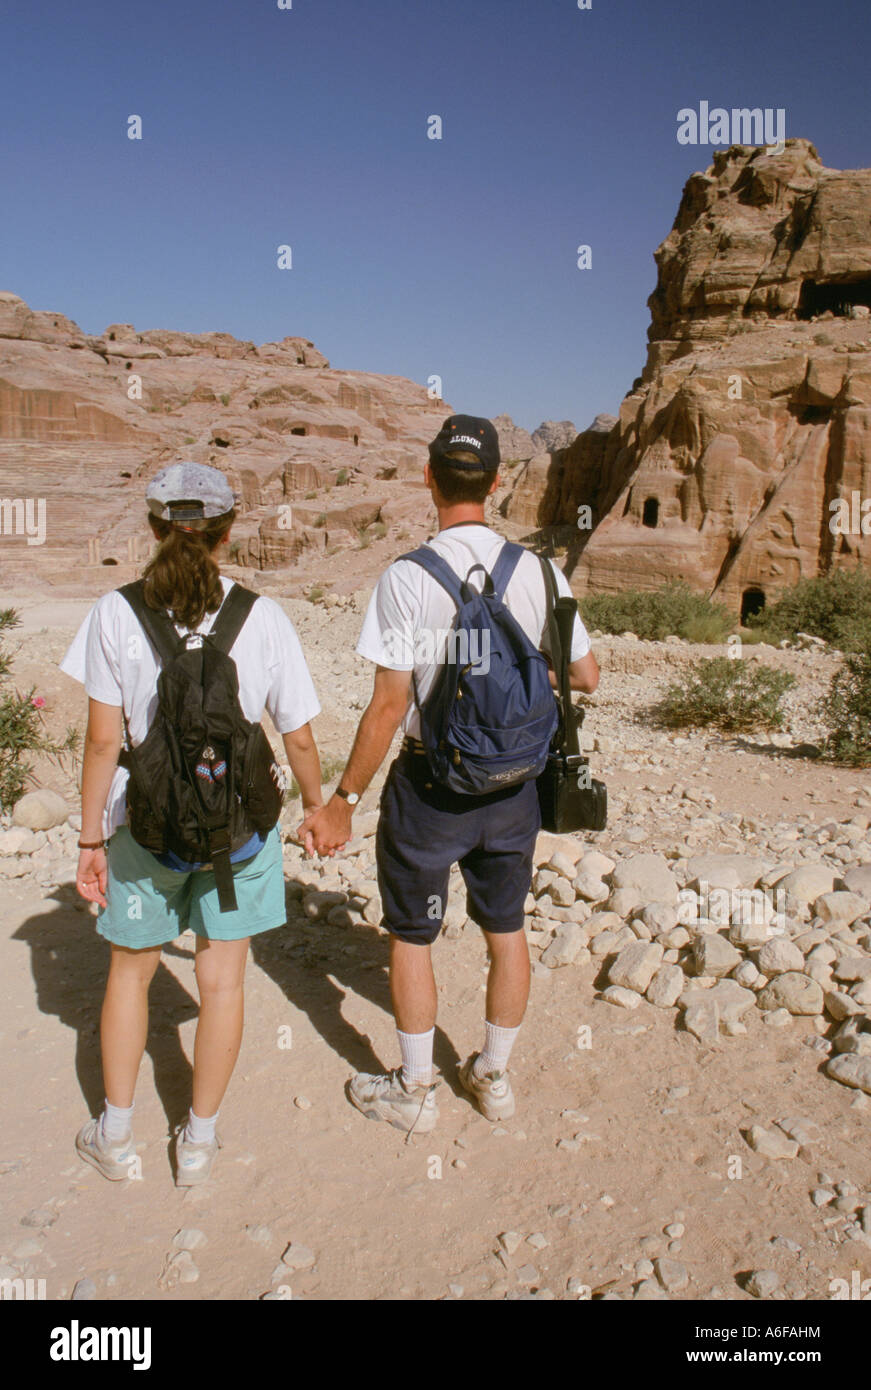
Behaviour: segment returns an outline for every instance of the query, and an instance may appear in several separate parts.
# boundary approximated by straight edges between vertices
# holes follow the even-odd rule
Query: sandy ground
[[[68,881],[40,886],[31,874],[0,881],[2,1038],[7,1063],[0,1173],[0,1273],[45,1279],[47,1299],[69,1299],[78,1280],[92,1279],[97,1299],[256,1299],[277,1288],[283,1297],[332,1299],[570,1297],[605,1291],[632,1298],[642,1260],[668,1256],[685,1265],[689,1280],[672,1298],[745,1299],[744,1278],[754,1268],[778,1271],[782,1297],[825,1299],[834,1278],[871,1277],[871,1247],[843,1237],[844,1215],[813,1205],[809,1193],[823,1180],[869,1189],[869,1101],[824,1076],[810,1018],[771,1030],[752,1009],[746,1035],[705,1047],[675,1025],[676,1012],[643,1005],[630,1014],[596,998],[599,965],[534,971],[529,1013],[510,1065],[518,1104],[516,1118],[495,1130],[470,1105],[456,1082],[456,1065],[481,1043],[485,960],[481,937],[471,930],[435,946],[441,1008],[436,1043],[441,1120],[434,1134],[411,1138],[362,1118],[343,1094],[351,1073],[397,1063],[386,976],[387,942],[375,932],[310,925],[291,899],[288,926],[256,939],[247,970],[247,1033],[219,1124],[224,1144],[209,1185],[186,1193],[172,1187],[168,1131],[187,1113],[196,1009],[192,936],[167,949],[152,991],[151,1033],[138,1087],[135,1130],[143,1177],[112,1185],[77,1160],[74,1133],[102,1101],[97,1026],[108,952]],[[617,743],[592,761],[612,793],[612,826],[589,843],[613,853],[655,847],[756,848],[755,817],[769,843],[804,814],[819,824],[848,817],[862,800],[863,775],[823,767],[767,743],[696,737],[684,743],[650,731],[634,717],[687,652],[615,641],[600,644],[605,675],[587,718],[587,731]],[[289,600],[325,709],[315,728],[323,752],[344,756],[369,688],[370,669],[351,653],[361,614]],[[21,607],[25,622],[13,637],[16,682],[44,693],[52,730],[84,719],[82,692],[55,668],[87,606],[85,598],[36,600],[23,593],[3,600]],[[821,1137],[792,1160],[767,1161],[747,1146],[741,1130],[792,1115],[814,1119]],[[786,653],[803,678],[792,724],[795,742],[813,735],[811,709],[833,663]],[[192,1254],[200,1277],[174,1286],[165,1271],[175,1233],[189,1227],[207,1238]],[[272,1277],[289,1242],[309,1248],[310,1268]],[[40,764],[45,780],[74,797],[70,781]],[[514,1255],[498,1254],[504,1231],[521,1237]],[[687,806],[685,790],[708,803]]]

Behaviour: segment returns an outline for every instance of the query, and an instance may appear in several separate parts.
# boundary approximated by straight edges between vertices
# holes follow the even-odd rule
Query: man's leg
[[[430,1085],[432,1078],[432,1059],[437,1008],[437,994],[429,944],[410,943],[392,936],[390,946],[390,980],[391,996],[402,1060],[402,1080],[407,1086]]]

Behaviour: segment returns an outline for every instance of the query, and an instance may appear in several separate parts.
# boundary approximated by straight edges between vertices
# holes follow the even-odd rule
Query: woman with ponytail
[[[196,935],[195,965],[200,1007],[194,1050],[192,1105],[176,1144],[176,1184],[187,1187],[208,1178],[219,1144],[216,1133],[217,1115],[239,1052],[243,1022],[243,979],[250,937],[286,922],[280,828],[257,834],[229,855],[236,908],[228,911],[210,864],[185,862],[172,852],[153,854],[134,839],[127,823],[127,769],[119,765],[124,729],[132,749],[143,743],[158,708],[157,683],[162,664],[133,608],[120,591],[112,591],[95,603],[64,659],[62,669],[83,684],[90,700],[82,776],[82,821],[76,884],[81,897],[98,904],[97,931],[110,943],[111,959],[101,1018],[101,1040],[105,1102],[103,1113],[82,1127],[75,1142],[79,1156],[111,1180],[126,1179],[133,1156],[132,1121],[135,1085],[148,1031],[148,991],[164,945],[190,926]],[[196,647],[214,625],[234,582],[221,575],[218,563],[235,517],[233,494],[223,474],[202,464],[181,463],[162,470],[146,489],[150,526],[159,546],[143,571],[142,597],[149,610],[167,614],[189,649]],[[282,608],[269,597],[258,596],[228,652],[237,669],[241,713],[256,726],[266,710],[280,734],[307,814],[321,803],[320,764],[309,722],[320,708],[296,632]],[[204,774],[221,776],[218,764]]]

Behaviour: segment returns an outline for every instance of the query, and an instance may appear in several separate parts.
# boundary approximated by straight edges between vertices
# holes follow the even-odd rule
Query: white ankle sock
[[[473,1066],[474,1075],[479,1078],[494,1072],[502,1072],[506,1070],[512,1047],[520,1030],[520,1026],[513,1028],[503,1028],[485,1021],[485,1041],[484,1046]]]
[[[427,1032],[416,1034],[407,1034],[397,1029],[402,1061],[402,1079],[406,1086],[419,1085],[430,1085],[432,1078],[432,1066],[434,1039],[434,1027]]]
[[[115,1107],[106,1100],[104,1104],[104,1110],[101,1123],[103,1138],[110,1143],[122,1141],[130,1135],[133,1110],[133,1104],[128,1108]]]
[[[187,1141],[194,1143],[210,1143],[216,1138],[216,1125],[219,1112],[209,1118],[197,1117],[191,1107],[184,1136]]]

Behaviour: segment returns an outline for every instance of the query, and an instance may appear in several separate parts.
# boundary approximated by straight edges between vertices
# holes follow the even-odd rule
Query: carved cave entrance
[[[643,507],[642,523],[645,527],[652,528],[656,528],[658,524],[659,510],[659,500],[655,497],[649,497],[645,499]]]
[[[806,320],[829,311],[837,316],[847,316],[852,305],[862,305],[871,308],[871,277],[861,277],[850,280],[825,280],[821,281],[805,280],[802,284],[797,311],[797,318]]]
[[[746,626],[750,618],[754,617],[764,610],[766,602],[764,591],[754,587],[745,590],[742,596],[741,609],[741,625]]]

